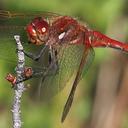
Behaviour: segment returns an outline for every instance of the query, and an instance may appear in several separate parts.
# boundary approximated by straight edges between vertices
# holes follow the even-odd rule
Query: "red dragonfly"
[[[69,111],[72,104],[76,88],[79,82],[91,64],[94,58],[94,53],[93,48],[100,47],[108,47],[116,49],[123,51],[128,52],[128,45],[124,43],[114,40],[99,32],[91,29],[86,25],[81,24],[78,20],[69,16],[62,16],[57,14],[44,12],[45,13],[18,13],[7,11],[0,11],[0,38],[3,42],[0,43],[3,47],[0,50],[0,55],[6,54],[3,57],[11,58],[13,52],[15,55],[15,42],[7,41],[7,39],[13,39],[14,34],[19,34],[24,42],[31,42],[27,46],[27,51],[24,51],[25,55],[30,58],[38,62],[40,60],[42,63],[42,67],[46,67],[46,69],[41,71],[34,71],[31,77],[40,76],[42,77],[41,84],[42,84],[41,91],[41,97],[45,98],[45,97],[49,98],[57,93],[64,88],[68,80],[72,78],[73,74],[75,77],[73,81],[71,90],[63,111],[61,121],[64,121]],[[30,48],[31,44],[33,44],[34,48],[41,46],[41,49],[36,51],[39,54],[35,54],[31,52],[27,52]],[[7,32],[3,34],[3,28]],[[9,55],[5,50],[5,49],[9,51]],[[44,58],[46,59],[44,61],[40,58]],[[46,66],[44,63],[47,61]],[[46,56],[44,57],[44,53]]]

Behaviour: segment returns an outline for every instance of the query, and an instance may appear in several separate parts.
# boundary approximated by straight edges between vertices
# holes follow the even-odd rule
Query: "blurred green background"
[[[128,66],[127,64],[128,56],[122,52],[111,49],[100,48],[95,50],[95,59],[91,67],[85,77],[81,81],[77,89],[75,97],[74,102],[70,111],[67,118],[63,124],[60,123],[63,107],[65,103],[71,87],[70,82],[63,91],[46,104],[35,101],[34,98],[33,92],[28,89],[24,94],[22,101],[22,114],[23,128],[127,128],[128,126],[128,79]],[[45,11],[59,13],[59,14],[72,16],[83,22],[88,24],[92,29],[97,30],[115,39],[126,42],[128,39],[128,0],[62,0],[50,0],[52,1],[44,0],[0,0],[0,8],[4,10],[21,11]],[[12,124],[12,118],[11,107],[13,99],[13,91],[10,87],[10,84],[4,79],[5,75],[5,72],[10,71],[8,64],[4,61],[0,60],[0,100],[0,128],[10,128]],[[13,69],[10,70],[13,71]]]

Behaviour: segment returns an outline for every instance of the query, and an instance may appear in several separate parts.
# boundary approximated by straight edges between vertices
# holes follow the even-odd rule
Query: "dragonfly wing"
[[[62,90],[67,84],[70,79],[71,79],[71,83],[72,85],[75,78],[73,77],[76,76],[82,57],[82,56],[84,52],[84,46],[83,44],[79,45],[75,44],[77,45],[69,45],[57,46],[60,48],[57,48],[58,53],[57,58],[58,60],[59,70],[56,74],[50,75],[46,77],[45,78],[43,82],[42,84],[41,82],[40,94],[40,98],[44,101],[49,101],[50,98],[54,96]],[[83,71],[82,74],[84,74]],[[86,69],[87,71],[87,68]]]
[[[17,48],[16,43],[15,41],[11,42],[12,41],[8,42],[4,41],[6,42],[0,42],[0,59],[1,63],[0,65],[4,64],[5,68],[3,76],[4,74],[4,76],[8,74],[9,72],[12,73],[12,72],[15,73],[15,71],[14,70],[17,65],[18,58],[17,57],[17,50],[16,50]],[[34,71],[35,70],[36,71],[37,70],[39,71],[44,70],[45,66],[46,68],[45,60],[46,62],[46,54],[45,52],[43,56],[42,54],[42,60],[37,61],[39,62],[35,61],[34,61],[29,58],[25,56],[25,66],[28,67],[32,67]],[[36,55],[37,54],[38,54],[40,50],[41,50],[43,46],[36,46],[32,47],[34,46],[30,44],[27,45],[23,44],[24,50],[28,52],[30,52]],[[35,79],[31,80],[34,81],[34,80]],[[44,63],[41,62],[43,61]]]
[[[22,37],[22,41],[25,42],[27,42],[28,41],[26,32],[25,28],[26,30],[26,25],[30,23],[35,17],[43,17],[49,21],[47,22],[49,22],[55,19],[60,16],[59,14],[47,12],[21,12],[17,13],[13,12],[0,10],[0,41],[4,39],[4,41],[11,40],[13,40],[13,36],[16,35],[20,35]]]
[[[5,18],[13,18],[17,17],[22,18],[30,17],[33,18],[39,16],[41,16],[45,18],[49,18],[61,16],[59,14],[50,12],[43,12],[39,11],[33,12],[17,12],[2,10],[0,10],[0,17]]]
[[[9,61],[14,61],[16,60],[16,56],[15,51],[16,47],[14,39],[14,35],[20,35],[22,43],[23,41],[25,45],[24,46],[26,50],[27,51],[31,49],[30,43],[28,46],[28,39],[27,34],[25,28],[28,23],[32,21],[32,19],[39,16],[42,17],[47,18],[49,20],[56,19],[54,18],[59,17],[59,15],[54,13],[46,12],[29,12],[31,13],[25,12],[21,12],[17,13],[8,11],[0,10],[0,59],[6,58],[8,61],[8,58],[10,58]],[[34,47],[36,47],[35,45]],[[6,50],[6,54],[5,52]]]
[[[57,57],[59,69],[56,74],[50,75],[46,77],[42,84],[41,89],[41,98],[47,101],[48,101],[48,99],[52,97],[62,90],[66,85],[71,78],[72,78],[73,74],[75,74],[77,72],[80,62],[84,49],[84,45],[82,44],[80,45],[63,45],[56,47],[57,53]]]
[[[65,119],[71,107],[73,100],[76,88],[81,78],[81,75],[86,72],[87,72],[87,71],[93,60],[94,56],[94,54],[93,49],[85,49],[82,57],[81,62],[79,66],[78,72],[77,72],[74,83],[73,84],[72,88],[66,103],[64,107],[64,108],[61,121],[63,122]]]

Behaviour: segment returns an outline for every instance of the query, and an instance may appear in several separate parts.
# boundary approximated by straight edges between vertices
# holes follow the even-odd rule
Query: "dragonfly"
[[[62,90],[66,85],[68,81],[72,78],[72,87],[62,113],[61,123],[62,121],[63,123],[72,105],[76,89],[79,82],[84,76],[91,65],[94,59],[95,53],[93,48],[111,48],[119,50],[124,52],[128,52],[128,44],[112,39],[98,31],[96,31],[88,27],[88,25],[80,23],[78,19],[68,16],[63,16],[55,13],[45,12],[30,13],[18,12],[12,12],[8,11],[0,10],[0,47],[3,46],[0,50],[0,57],[3,58],[10,59],[10,61],[15,61],[14,54],[15,56],[15,41],[13,41],[13,36],[18,33],[21,37],[23,44],[26,48],[24,52],[27,57],[34,61],[38,64],[41,60],[41,66],[46,70],[40,70],[34,71],[34,69],[30,68],[25,72],[26,76],[24,81],[29,78],[37,77],[37,76],[41,77],[41,97],[48,99],[56,94]],[[32,49],[35,49],[34,53]]]

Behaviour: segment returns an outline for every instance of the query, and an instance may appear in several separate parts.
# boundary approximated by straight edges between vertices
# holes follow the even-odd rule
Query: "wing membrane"
[[[42,84],[41,91],[41,98],[44,100],[49,100],[49,98],[50,98],[62,90],[66,85],[66,84],[71,77],[77,72],[82,56],[84,49],[84,48],[83,44],[79,45],[69,45],[61,46],[56,50],[60,51],[58,53],[58,61],[59,69],[58,73],[54,74],[55,75],[48,76],[46,77]]]
[[[87,71],[93,60],[94,56],[94,54],[93,49],[85,49],[83,53],[83,55],[80,63],[79,68],[76,75],[72,88],[66,103],[64,107],[64,108],[61,121],[63,122],[65,119],[71,107],[73,100],[76,88],[80,80],[83,73],[86,72],[87,72]]]
[[[31,49],[33,47],[35,48],[36,46],[32,46],[27,44],[28,42],[27,34],[25,28],[28,23],[34,18],[40,16],[46,18],[48,18],[50,20],[60,15],[57,14],[48,12],[29,12],[31,13],[25,12],[21,12],[17,13],[8,11],[0,10],[0,59],[8,60],[10,62],[14,61],[15,63],[16,57],[15,51],[16,47],[14,39],[14,35],[20,35],[22,43],[23,42],[24,42],[24,46],[26,50],[27,51]]]
[[[59,15],[54,13],[46,12],[29,12],[31,13],[25,12],[21,12],[17,13],[13,12],[0,10],[0,39],[2,39],[6,37],[6,39],[8,38],[12,39],[15,34],[19,34],[21,37],[27,39],[26,36],[25,28],[28,23],[31,22],[32,19],[36,17],[43,17],[49,20],[49,21],[56,18],[57,17],[61,15]]]
[[[56,17],[60,16],[60,15],[56,13],[46,12],[39,12],[41,11],[33,12],[14,12],[2,10],[0,10],[0,17],[5,18],[16,18],[17,17],[22,18],[26,18],[31,17],[32,18],[36,16],[41,16],[45,18],[49,18]]]

